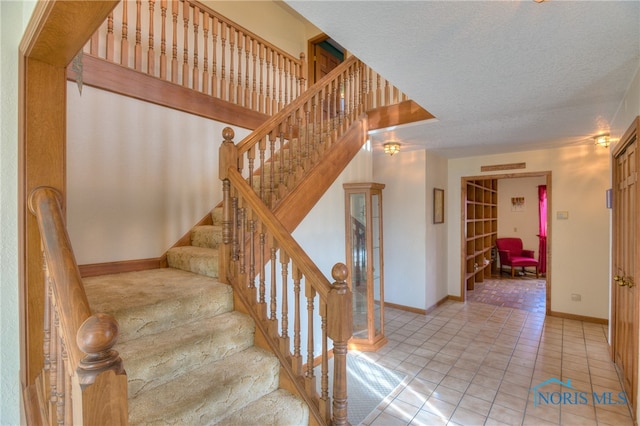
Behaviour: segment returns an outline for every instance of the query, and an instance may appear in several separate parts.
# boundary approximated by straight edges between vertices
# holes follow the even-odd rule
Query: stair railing
[[[219,254],[228,266],[220,279],[233,285],[235,294],[242,300],[266,339],[270,349],[277,355],[296,392],[306,400],[316,424],[347,424],[347,374],[346,370],[347,342],[352,336],[352,295],[346,284],[347,267],[339,262],[333,267],[332,275],[335,282],[331,284],[286,229],[252,189],[231,161],[221,172],[224,201],[223,228],[223,247]],[[333,388],[329,389],[329,362],[333,362]],[[333,361],[330,360],[329,338],[333,343]],[[235,155],[228,151],[224,156],[227,161]],[[235,147],[232,143],[227,146],[231,152]],[[225,139],[232,139],[232,134],[226,133]]]
[[[34,386],[31,401],[36,400],[37,407],[31,406],[31,419],[38,418],[34,423],[53,424],[99,424],[128,425],[127,378],[118,352],[112,349],[118,338],[118,323],[111,315],[100,313],[92,314],[64,222],[61,204],[62,196],[57,190],[49,187],[40,187],[33,190],[29,198],[29,210],[35,215],[39,228],[43,253],[44,283],[46,289],[44,305],[44,367]]]
[[[307,67],[304,54],[295,57],[197,1],[189,0],[123,0],[108,17],[82,51],[87,54],[197,91],[267,115],[272,115],[305,91]]]
[[[241,173],[260,197],[272,210],[323,157],[333,146],[365,112],[375,107],[392,105],[400,101],[393,93],[406,101],[406,96],[397,92],[397,89],[386,91],[375,86],[380,82],[379,76],[357,58],[351,56],[278,113],[269,119],[248,136],[237,144],[238,166]]]

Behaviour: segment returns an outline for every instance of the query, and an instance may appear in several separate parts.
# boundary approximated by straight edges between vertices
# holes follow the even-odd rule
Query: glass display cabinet
[[[347,267],[349,271],[347,282],[353,294],[353,336],[348,347],[359,350],[375,351],[386,344],[387,340],[384,335],[383,247],[382,222],[382,190],[386,185],[378,183],[350,183],[343,185],[345,191]]]

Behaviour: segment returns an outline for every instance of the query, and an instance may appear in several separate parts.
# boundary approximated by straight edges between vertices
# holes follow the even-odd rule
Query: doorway
[[[309,81],[308,85],[310,86],[315,83],[344,61],[345,57],[345,49],[327,35],[321,34],[308,41],[309,72],[308,73]]]
[[[462,239],[461,252],[462,273],[460,294],[463,301],[485,299],[485,303],[491,299],[493,305],[502,302],[508,307],[512,300],[532,311],[549,314],[551,305],[551,249],[550,245],[551,180],[551,171],[538,172],[516,173],[462,177],[462,198],[461,231]],[[546,262],[546,273],[536,280],[535,270],[527,270],[531,273],[511,279],[510,268],[505,268],[509,273],[502,274],[495,245],[495,238],[512,236],[521,238],[525,249],[534,249],[537,255],[540,245],[538,188],[541,184],[546,186],[546,251],[543,255]],[[471,260],[478,250],[477,243],[472,243],[473,238],[469,233],[477,232],[479,221],[484,227],[483,235],[484,241],[480,248],[485,252],[482,259],[486,264],[483,274],[472,276],[476,264],[483,266],[477,259]],[[485,182],[484,200],[475,202],[469,201],[474,196],[468,192],[476,190],[469,183]],[[523,218],[528,224],[528,229],[520,229]],[[521,185],[527,195],[523,196],[521,191],[515,190]],[[478,217],[478,206],[483,209],[482,217]],[[532,297],[522,304],[522,296]],[[470,203],[476,205],[476,210],[471,209]],[[497,192],[501,186],[503,192]],[[486,219],[490,215],[489,225]],[[513,308],[519,306],[514,302]],[[491,197],[486,196],[488,191]]]

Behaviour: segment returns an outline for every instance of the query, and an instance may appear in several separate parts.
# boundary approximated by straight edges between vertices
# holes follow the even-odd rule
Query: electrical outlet
[[[571,294],[571,300],[573,301],[577,301],[577,302],[581,301],[581,295],[579,294]]]

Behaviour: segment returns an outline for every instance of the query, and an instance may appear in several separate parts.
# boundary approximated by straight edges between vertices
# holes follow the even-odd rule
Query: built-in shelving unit
[[[464,277],[467,290],[473,290],[476,282],[480,282],[491,276],[492,268],[496,261],[494,248],[497,235],[497,179],[466,180],[465,226],[464,237],[465,242],[463,246],[465,263],[465,273]]]

